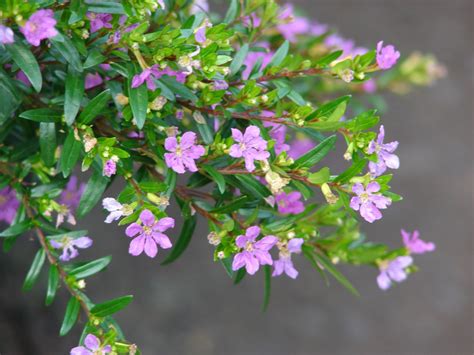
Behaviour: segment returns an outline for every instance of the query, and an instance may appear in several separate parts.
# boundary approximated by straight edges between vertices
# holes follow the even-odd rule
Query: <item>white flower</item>
[[[113,198],[104,198],[102,202],[103,208],[110,212],[104,222],[106,223],[110,223],[113,221],[117,220],[121,217],[130,215],[133,211],[133,210],[130,206],[125,204],[123,205]]]

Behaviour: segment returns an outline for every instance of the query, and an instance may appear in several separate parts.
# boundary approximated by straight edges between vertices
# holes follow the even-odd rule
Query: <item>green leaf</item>
[[[100,258],[75,268],[69,272],[69,275],[73,276],[77,279],[81,279],[86,278],[95,274],[103,270],[110,264],[112,257],[107,255],[106,257]]]
[[[379,122],[379,117],[374,114],[378,111],[374,109],[360,114],[354,118],[346,122],[345,127],[351,131],[356,132],[365,130],[369,129],[374,126]]]
[[[125,15],[126,14],[122,4],[119,3],[115,1],[93,0],[86,0],[87,8],[88,6],[88,11],[98,13],[103,13],[116,14]]]
[[[131,84],[133,76],[137,73],[136,69],[134,72],[129,75],[128,83],[129,87],[129,98],[130,106],[138,128],[142,129],[145,123],[147,110],[148,106],[148,92],[147,85],[143,84],[136,88],[131,88]]]
[[[236,211],[247,203],[252,201],[249,197],[245,196],[240,196],[240,197],[233,199],[231,203],[210,210],[211,213],[218,213],[222,214],[229,213]]]
[[[85,61],[83,67],[84,69],[88,69],[93,67],[104,62],[106,58],[101,52],[96,49],[93,49],[88,56]]]
[[[346,95],[321,105],[318,109],[314,111],[305,118],[307,122],[312,120],[316,118],[319,120],[326,120],[333,123],[336,119],[336,114],[332,119],[328,119],[333,115],[335,111],[340,115],[337,120],[342,116],[345,110],[346,106],[341,104],[347,104],[351,97],[351,95]],[[318,123],[320,122],[315,122]]]
[[[243,268],[238,269],[235,273],[234,283],[235,285],[240,283],[243,280],[247,273],[245,267],[241,267]]]
[[[365,159],[361,159],[360,161],[354,162],[352,166],[350,167],[345,171],[336,177],[333,181],[333,182],[338,183],[344,183],[348,181],[353,177],[360,173],[365,167],[367,164],[367,160]]]
[[[317,67],[324,67],[328,65],[341,56],[343,52],[342,50],[338,50],[327,55],[316,61],[314,64]]]
[[[308,174],[308,180],[310,183],[320,185],[329,181],[330,175],[330,171],[328,167],[323,167],[322,169],[317,172]]]
[[[76,71],[70,66],[68,72],[66,79],[65,90],[64,112],[66,124],[70,126],[73,123],[80,108],[81,103],[84,93],[84,78],[83,74]]]
[[[287,55],[289,50],[289,42],[290,41],[286,40],[285,41],[278,49],[273,56],[269,64],[268,63],[268,67],[273,66],[277,66],[281,64]]]
[[[62,117],[62,113],[58,111],[52,109],[46,108],[42,108],[40,109],[35,109],[22,112],[19,116],[19,117],[33,121],[40,122],[60,122]]]
[[[19,235],[29,230],[33,227],[31,220],[25,220],[23,221],[15,224],[4,230],[0,233],[0,237],[11,237]]]
[[[133,297],[132,295],[127,295],[96,305],[90,310],[93,315],[97,317],[105,317],[112,314],[116,313],[124,308],[132,301]]]
[[[59,34],[52,38],[50,40],[53,46],[64,58],[77,72],[82,72],[83,70],[82,64],[80,58],[79,53],[70,38],[59,33]]]
[[[338,271],[327,257],[322,255],[323,254],[314,253],[313,255],[317,262],[321,265],[340,283],[352,293],[357,296],[359,296],[358,292],[354,287],[347,279],[347,278]]]
[[[40,69],[36,59],[28,47],[25,46],[21,41],[17,39],[14,44],[10,44],[5,46],[8,51],[12,57],[13,60],[18,66],[25,74],[31,83],[36,92],[40,92],[42,87],[42,78]]]
[[[165,76],[164,76],[157,81],[161,82],[170,89],[173,93],[174,94],[179,95],[183,98],[191,101],[194,102],[198,100],[198,97],[187,87],[183,84],[177,81],[175,77]]]
[[[50,265],[47,289],[45,304],[47,306],[49,306],[53,301],[55,297],[59,282],[59,273],[58,269],[56,265]]]
[[[57,145],[56,138],[56,130],[55,123],[51,122],[41,122],[40,125],[39,143],[40,145],[40,154],[41,158],[47,167],[51,167],[55,162],[55,153]]]
[[[244,44],[237,52],[234,57],[229,67],[230,71],[230,74],[233,75],[237,73],[242,66],[243,63],[247,55],[249,50],[249,46],[248,44]]]
[[[185,219],[183,224],[179,238],[176,242],[174,247],[171,252],[167,257],[162,263],[162,265],[169,264],[177,259],[185,251],[189,244],[193,235],[196,225],[197,220],[197,216],[195,215]]]
[[[266,186],[265,186],[252,176],[250,175],[235,175],[235,178],[242,184],[241,186],[242,190],[250,192],[253,196],[258,197],[261,199],[263,199],[269,196],[270,192]]]
[[[79,205],[77,209],[77,217],[80,218],[84,217],[97,203],[101,198],[107,186],[108,182],[108,178],[102,175],[102,173],[99,169],[95,169],[85,188],[84,192],[81,197]]]
[[[220,259],[221,263],[229,277],[232,278],[234,277],[234,273],[232,269],[232,265],[233,259],[232,257],[228,257],[224,259]]]
[[[262,307],[262,311],[265,312],[268,307],[270,301],[271,291],[271,277],[272,269],[270,265],[266,265],[263,267],[264,271],[264,281],[265,279],[264,288],[264,299]]]
[[[60,170],[65,178],[70,175],[73,169],[79,158],[82,148],[82,143],[75,139],[74,132],[70,130],[66,139],[63,146],[59,163]]]
[[[91,123],[99,114],[101,114],[111,98],[110,91],[109,89],[106,89],[89,101],[79,116],[78,120],[80,123],[87,124]]]
[[[226,184],[224,176],[220,173],[213,167],[209,165],[205,165],[204,167],[203,165],[204,170],[213,178],[216,183],[221,194],[225,193],[226,188]]]
[[[63,336],[67,334],[72,328],[73,327],[77,320],[80,308],[80,303],[78,299],[74,297],[71,297],[67,305],[65,314],[62,325],[61,326],[60,332],[60,336]]]
[[[229,7],[227,11],[224,19],[223,22],[229,24],[235,20],[239,11],[239,4],[238,0],[231,0],[230,6]]]
[[[295,168],[302,167],[308,167],[308,168],[313,166],[323,159],[334,147],[337,139],[336,134],[326,138],[317,146],[296,160],[294,164]]]
[[[168,187],[165,193],[165,196],[170,197],[174,190],[176,186],[177,178],[177,173],[170,169],[168,169],[167,174],[165,179],[165,183]]]
[[[45,260],[45,252],[43,248],[42,248],[40,249],[39,249],[34,258],[30,268],[25,279],[22,287],[23,291],[27,291],[31,290],[31,289],[36,282],[40,273],[41,269],[44,264]]]

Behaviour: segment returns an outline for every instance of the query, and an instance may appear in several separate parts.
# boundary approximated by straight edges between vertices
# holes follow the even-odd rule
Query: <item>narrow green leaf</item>
[[[308,167],[308,168],[313,166],[323,159],[334,147],[337,139],[336,134],[326,138],[317,146],[296,160],[294,164],[295,168],[302,167]]]
[[[108,178],[102,175],[102,173],[99,169],[95,169],[85,188],[84,192],[81,197],[79,205],[77,209],[77,217],[80,218],[84,217],[97,203],[101,198],[107,186],[108,182]]]
[[[95,274],[103,270],[110,264],[112,257],[107,255],[106,257],[100,258],[75,268],[69,272],[69,275],[74,276],[78,279],[86,278]]]
[[[193,235],[196,225],[197,219],[196,214],[184,220],[183,224],[179,238],[176,242],[174,247],[170,253],[167,257],[162,263],[162,265],[170,264],[178,258],[185,251],[189,244]]]
[[[247,175],[235,175],[235,177],[239,182],[240,180],[242,190],[250,192],[253,196],[258,197],[261,199],[263,199],[269,196],[270,192],[267,187],[263,185],[260,181],[256,180],[253,176]]]
[[[238,0],[231,0],[230,5],[227,11],[224,19],[223,22],[229,24],[233,22],[236,18],[239,11],[239,4]]]
[[[289,42],[290,41],[286,40],[285,41],[278,49],[273,56],[269,64],[268,63],[268,67],[273,66],[277,66],[281,64],[287,55],[289,50]]]
[[[55,153],[57,145],[56,138],[56,130],[55,123],[51,122],[40,122],[40,133],[39,137],[40,151],[41,160],[42,159],[46,166],[51,167],[55,162]]]
[[[91,123],[99,114],[103,112],[104,109],[107,105],[111,98],[110,91],[109,89],[106,89],[89,101],[79,116],[78,120],[80,123],[87,124]]]
[[[350,179],[358,174],[364,169],[368,162],[366,159],[361,159],[360,161],[354,162],[352,166],[350,167],[345,171],[336,177],[333,181],[337,183],[344,183],[350,180]]]
[[[222,213],[220,214],[230,213],[236,211],[247,203],[253,200],[246,196],[241,196],[231,201],[231,203],[215,208],[210,211],[212,213]]]
[[[191,101],[194,102],[198,100],[198,97],[187,87],[183,84],[177,81],[176,78],[168,76],[163,76],[162,78],[158,80],[165,84],[173,93],[182,97],[183,98]]]
[[[88,11],[97,13],[101,13],[116,14],[125,15],[126,14],[122,4],[115,1],[109,1],[99,0],[101,1],[93,0],[86,0],[87,8],[88,6]]]
[[[226,184],[224,176],[220,173],[213,167],[209,165],[205,165],[203,168],[214,180],[216,183],[221,194],[225,193],[226,188]]]
[[[221,262],[226,272],[230,278],[232,278],[234,277],[234,273],[232,269],[232,265],[233,259],[232,257],[228,257],[224,259],[220,259]]]
[[[333,52],[321,58],[314,63],[315,66],[320,67],[324,67],[328,65],[341,56],[343,52],[342,50],[338,50],[338,51]]]
[[[308,174],[308,181],[313,184],[317,184],[319,185],[328,182],[330,177],[330,171],[328,167],[323,167],[322,169],[317,172]]]
[[[323,254],[313,253],[314,257],[325,269],[326,270],[339,282],[352,293],[357,296],[359,296],[358,292],[354,287],[347,279],[347,278],[338,271],[327,257],[322,255]]]
[[[59,34],[52,38],[50,40],[53,46],[76,71],[81,72],[83,71],[83,69],[79,54],[75,46],[69,37],[66,36],[59,33]]]
[[[131,85],[133,76],[137,73],[137,70],[133,70],[135,71],[129,74],[128,82],[129,88],[129,100],[132,112],[137,124],[138,129],[142,129],[145,123],[147,110],[148,106],[148,90],[146,85],[144,84],[136,88],[132,88]]]
[[[40,109],[35,109],[22,112],[19,116],[19,117],[33,121],[40,122],[60,122],[62,117],[62,112],[47,108],[42,108]]]
[[[71,129],[67,136],[62,149],[59,165],[64,177],[66,177],[70,175],[73,169],[79,158],[82,148],[82,143],[75,139],[74,133]]]
[[[22,287],[23,291],[27,291],[31,290],[31,289],[36,282],[40,273],[41,269],[44,264],[45,258],[45,252],[43,248],[42,248],[40,249],[39,249],[34,258],[30,268],[27,274]]]
[[[101,52],[96,49],[93,49],[89,54],[84,63],[83,67],[84,69],[88,69],[93,67],[104,62],[106,58]]]
[[[100,304],[95,305],[91,310],[92,314],[97,317],[105,317],[112,314],[116,313],[124,308],[132,301],[133,297],[132,295],[123,296]]]
[[[262,311],[265,312],[268,307],[270,301],[271,291],[271,271],[272,269],[270,265],[266,265],[263,267],[264,271],[264,281],[265,279],[264,286],[264,299],[262,307]]]
[[[61,326],[60,332],[60,336],[63,336],[67,334],[72,328],[73,327],[77,320],[80,308],[80,303],[78,299],[74,297],[71,297],[67,305],[65,314],[62,325]]]
[[[28,47],[25,46],[18,38],[16,42],[5,46],[8,51],[12,57],[13,60],[18,66],[25,74],[31,83],[36,92],[40,92],[42,87],[42,78],[40,69],[36,59]]]
[[[165,196],[170,197],[174,190],[176,186],[177,179],[177,175],[176,172],[175,172],[170,169],[169,169],[166,176],[165,181],[166,186],[168,187],[165,193]]]
[[[64,114],[66,123],[70,126],[74,121],[78,112],[79,112],[80,106],[84,93],[84,78],[83,74],[76,71],[70,66],[68,70],[68,73],[66,78],[65,91]]]
[[[48,306],[52,303],[55,297],[59,282],[59,273],[58,269],[56,265],[50,265],[49,272],[48,283],[47,288],[47,292],[46,296],[45,305]]]
[[[234,283],[235,285],[240,283],[243,280],[247,273],[245,267],[241,267],[243,268],[238,269],[235,273]]]
[[[230,71],[230,74],[233,75],[237,73],[242,66],[242,65],[244,61],[247,56],[249,50],[249,46],[248,44],[244,44],[237,52],[234,57],[234,58],[229,67]]]
[[[345,112],[345,106],[341,106],[341,104],[346,103],[351,99],[351,95],[347,95],[338,98],[334,100],[328,102],[322,105],[317,109],[307,116],[305,119],[307,122],[312,120],[316,118],[320,120],[328,119],[339,107],[339,110],[344,109]],[[344,112],[338,117],[340,118]]]
[[[11,237],[19,235],[29,230],[33,227],[31,220],[25,220],[23,221],[15,224],[2,231],[0,234],[0,237]]]

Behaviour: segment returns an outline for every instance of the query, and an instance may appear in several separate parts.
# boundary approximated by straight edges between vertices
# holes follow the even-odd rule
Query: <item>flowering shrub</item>
[[[381,41],[369,49],[358,47],[325,25],[296,15],[291,5],[279,6],[272,0],[231,1],[224,19],[209,15],[206,2],[183,0],[73,0],[69,2],[13,0],[1,3],[0,16],[0,221],[6,225],[0,235],[7,252],[24,233],[34,233],[39,248],[24,281],[24,290],[31,289],[44,269],[48,269],[46,305],[52,304],[60,284],[70,297],[59,333],[67,334],[83,312],[84,330],[78,345],[70,354],[138,353],[138,346],[127,340],[112,315],[127,306],[133,298],[129,295],[102,302],[92,301],[86,294],[86,279],[106,269],[112,257],[83,262],[75,258],[93,246],[94,236],[83,230],[74,230],[75,223],[102,202],[105,223],[118,223],[130,239],[129,254],[139,257],[161,258],[166,265],[181,256],[192,238],[198,216],[204,217],[209,227],[208,241],[214,248],[214,258],[237,284],[248,274],[264,273],[264,308],[269,302],[272,276],[298,277],[293,259],[304,258],[326,279],[328,273],[353,293],[358,292],[334,265],[338,263],[373,266],[380,271],[376,282],[384,291],[416,270],[412,256],[435,250],[434,244],[420,240],[419,233],[402,231],[403,246],[395,249],[365,239],[358,221],[373,223],[382,218],[382,212],[402,199],[389,189],[393,171],[400,167],[396,141],[385,143],[385,133],[376,109],[368,109],[359,96],[366,95],[380,103],[379,91],[406,93],[415,85],[428,85],[444,73],[434,58],[419,54],[403,57],[396,48]],[[340,171],[326,166],[337,141],[345,146],[346,170]],[[176,203],[182,211],[182,222],[167,216],[169,203]],[[126,185],[116,197],[105,191],[115,179]]]

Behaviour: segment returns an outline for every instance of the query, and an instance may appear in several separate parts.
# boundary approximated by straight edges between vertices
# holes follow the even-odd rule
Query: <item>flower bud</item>
[[[121,93],[120,93],[115,96],[115,99],[119,105],[125,106],[126,105],[130,102],[129,101],[128,97]]]
[[[325,183],[321,185],[321,190],[326,200],[329,204],[334,204],[338,201],[338,197],[335,195],[334,195],[329,186],[327,183]]]

